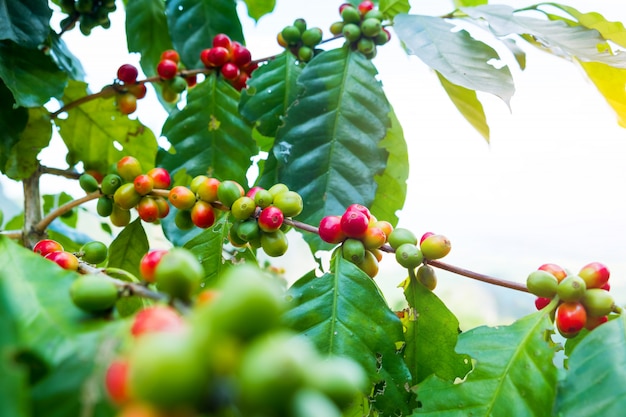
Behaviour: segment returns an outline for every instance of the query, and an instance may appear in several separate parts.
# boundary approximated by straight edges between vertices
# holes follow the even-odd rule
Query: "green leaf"
[[[626,323],[623,315],[602,325],[592,331],[575,347],[568,360],[569,368],[559,385],[554,415],[574,415],[582,417],[621,415],[626,405],[626,386],[622,383],[626,377],[626,352],[624,348],[626,341]]]
[[[488,0],[454,0],[453,2],[455,7],[457,8],[466,7],[473,7],[486,4],[488,3]]]
[[[410,0],[380,0],[379,10],[383,12],[385,16],[393,20],[396,15],[408,13],[411,7],[409,1]]]
[[[513,80],[508,65],[497,68],[491,64],[492,60],[500,60],[496,51],[486,44],[471,37],[467,30],[454,30],[455,26],[438,17],[418,15],[400,15],[395,18],[394,29],[410,54],[415,55],[427,65],[440,73],[451,82],[455,84],[471,90],[482,91],[496,95],[508,104],[514,92]]]
[[[104,173],[109,171],[110,166],[126,155],[131,155],[137,158],[145,171],[153,167],[157,148],[157,142],[153,132],[136,119],[131,119],[118,111],[113,99],[95,99],[82,104],[69,110],[65,119],[57,118],[54,123],[60,128],[60,134],[69,150],[67,160],[70,166],[82,161],[86,170],[92,169]],[[86,83],[70,81],[63,98],[65,104],[69,103],[88,95]]]
[[[482,326],[460,334],[456,351],[472,356],[474,368],[463,381],[452,383],[435,376],[428,377],[418,388],[418,399],[421,405],[414,415],[451,416],[546,416],[552,408],[555,399],[557,372],[553,362],[555,348],[546,341],[546,332],[554,330],[547,311],[540,311],[522,318],[509,326],[495,327]]]
[[[306,204],[298,219],[309,224],[317,225],[323,216],[330,214],[341,214],[349,204],[359,203],[369,207],[374,200],[377,187],[374,178],[384,172],[388,154],[380,145],[390,127],[389,113],[390,107],[379,82],[375,78],[377,73],[373,64],[360,53],[341,48],[321,53],[307,64],[298,81],[302,93],[288,110],[284,126],[278,129],[273,154],[279,164],[279,180],[301,195]],[[314,247],[323,243],[317,236],[307,236]]]
[[[13,146],[9,155],[5,170],[5,174],[9,177],[15,180],[19,180],[30,177],[39,167],[39,161],[37,157],[40,151],[48,146],[52,133],[52,128],[48,111],[42,107],[28,109],[28,121],[25,129],[21,132],[19,142]]]
[[[6,172],[6,165],[11,155],[12,149],[20,140],[20,135],[26,126],[29,118],[28,110],[22,107],[17,107],[14,100],[11,92],[0,79],[0,172]]]
[[[205,273],[201,287],[210,287],[221,272],[227,265],[223,260],[222,252],[224,242],[228,235],[230,224],[228,221],[228,215],[222,215],[212,227],[205,230],[198,235],[187,242],[184,247],[192,252],[200,261],[204,269]]]
[[[109,257],[107,267],[112,268],[117,268],[122,269],[138,277],[140,276],[139,267],[139,263],[144,254],[148,253],[149,247],[149,243],[144,229],[140,219],[137,218],[122,230],[122,232],[114,239],[109,248]]]
[[[29,415],[28,390],[28,381],[26,368],[20,365],[16,360],[16,356],[19,346],[17,327],[12,319],[14,313],[10,307],[7,297],[8,293],[5,288],[3,280],[0,280],[0,315],[3,319],[0,322],[0,367],[3,373],[0,379],[0,415],[6,416],[25,417]]]
[[[608,103],[613,109],[617,115],[619,125],[626,128],[626,91],[623,86],[626,85],[626,69],[620,69],[602,63],[588,62],[581,62],[581,65],[590,79]]]
[[[289,309],[285,315],[285,322],[291,328],[301,333],[312,340],[323,354],[346,356],[358,361],[366,371],[372,383],[376,385],[373,395],[373,406],[379,410],[381,415],[407,415],[409,408],[411,374],[397,351],[397,344],[403,341],[402,327],[398,318],[388,307],[374,281],[353,264],[345,260],[340,256],[335,256],[331,264],[331,271],[318,278],[313,270],[296,282],[288,291]]]
[[[486,118],[483,107],[477,96],[476,91],[468,89],[450,82],[438,72],[437,73],[440,82],[453,103],[459,111],[465,118],[482,136],[489,143],[490,131]]]
[[[165,2],[162,0],[133,0],[126,3],[126,27],[128,51],[140,53],[141,57],[140,61],[143,72],[148,76],[152,76],[156,75],[156,67],[160,60],[161,53],[166,50],[172,48],[172,42],[169,35],[165,10]]]
[[[166,15],[174,48],[179,52],[182,62],[189,68],[202,68],[203,65],[200,60],[200,52],[204,49],[212,47],[212,38],[217,34],[224,33],[234,40],[244,44],[244,39],[236,8],[236,2],[229,0],[171,0],[166,3]]]
[[[44,215],[49,214],[52,210],[57,208],[65,204],[74,200],[72,196],[62,191],[61,193],[53,195],[43,195],[43,209]],[[59,217],[58,219],[67,225],[73,228],[76,228],[78,217],[76,209],[74,209],[69,212]]]
[[[301,67],[297,65],[295,56],[289,52],[283,52],[274,59],[256,69],[253,76],[248,83],[248,88],[242,92],[239,109],[242,116],[252,123],[256,123],[258,131],[265,136],[274,137],[278,128],[282,124],[282,119],[288,107],[294,100],[297,94],[296,82],[302,71]]]
[[[246,172],[250,165],[250,158],[257,153],[257,149],[251,137],[251,128],[241,117],[238,112],[239,93],[231,85],[212,74],[190,91],[187,98],[187,104],[182,110],[172,112],[163,127],[163,135],[167,137],[174,151],[159,153],[158,165],[164,167],[173,175],[184,168],[191,177],[202,174],[208,174],[222,180],[233,179],[243,185],[247,185]]]
[[[402,321],[405,328],[406,346],[403,352],[406,361],[410,369],[415,383],[419,383],[429,376],[433,374],[444,380],[452,382],[457,378],[463,378],[471,369],[471,363],[468,355],[456,353],[455,349],[459,333],[459,323],[456,317],[434,293],[418,282],[415,277],[408,277],[404,283],[404,293],[410,307],[405,311],[406,315]]]
[[[548,20],[518,15],[512,7],[504,5],[487,5],[471,8],[463,8],[462,11],[472,18],[477,20],[486,21],[494,34],[500,38],[511,34],[528,35],[526,39],[543,50],[559,56],[575,57],[583,62],[602,62],[620,68],[626,68],[626,62],[621,55],[613,55],[607,43],[596,30],[580,26],[572,26],[561,20]]]
[[[275,8],[276,0],[244,0],[248,10],[248,15],[256,21],[258,21],[263,16],[272,12]]]
[[[18,45],[27,48],[35,48],[44,42],[50,32],[49,21],[52,15],[52,11],[48,6],[47,0],[30,0],[12,1],[8,1],[3,1],[0,6],[0,40],[10,40],[14,42]]]
[[[407,191],[407,181],[409,173],[409,164],[407,147],[402,128],[393,109],[389,115],[391,126],[388,130],[386,135],[379,145],[387,151],[389,155],[385,170],[382,175],[376,175],[374,178],[377,184],[377,189],[375,197],[370,209],[376,218],[388,221],[395,227],[398,221],[397,211],[402,209],[405,202]]]
[[[38,107],[44,105],[52,98],[61,98],[68,81],[68,75],[59,69],[50,56],[45,54],[42,50],[23,48],[9,41],[0,41],[0,77],[13,94],[17,105],[25,107]]]
[[[582,13],[573,7],[556,3],[543,3],[538,6],[546,5],[550,5],[560,9],[566,12],[576,19],[580,24],[587,28],[597,30],[605,40],[609,40],[621,46],[626,47],[626,30],[622,22],[614,22],[608,21],[600,14],[596,12]]]

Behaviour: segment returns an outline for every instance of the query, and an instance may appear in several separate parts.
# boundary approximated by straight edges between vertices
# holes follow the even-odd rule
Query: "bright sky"
[[[431,231],[447,235],[452,240],[453,250],[443,261],[468,269],[523,283],[527,274],[543,263],[554,262],[576,273],[586,263],[597,261],[606,263],[612,271],[613,294],[621,304],[626,302],[626,200],[623,186],[626,182],[626,132],[617,125],[615,115],[578,67],[561,59],[550,56],[522,43],[527,54],[527,70],[512,67],[517,90],[511,102],[512,114],[503,102],[494,97],[481,95],[491,129],[491,145],[487,144],[459,114],[440,86],[434,73],[414,57],[407,58],[395,37],[392,42],[379,50],[375,63],[387,95],[401,122],[409,148],[411,170],[407,203],[400,214],[400,225],[420,234]],[[493,291],[490,286],[440,271],[436,292],[461,319],[464,328],[483,323],[495,324],[509,321],[533,310],[533,297],[510,290]],[[257,24],[246,19],[243,33],[255,59],[281,52],[275,40],[276,33],[296,18],[305,16],[310,26],[319,26],[327,33],[331,23],[339,18],[337,10],[340,1],[319,0],[314,2],[278,0],[275,14],[264,18]],[[82,60],[94,91],[111,82],[119,65],[126,62],[137,63],[138,58],[116,49],[123,34],[123,16],[118,12],[111,29],[104,31],[97,28],[89,38],[83,38],[76,30],[64,36],[70,47]],[[406,274],[392,259],[384,259],[377,280],[393,304],[403,296],[396,287]],[[626,10],[620,0],[590,1],[566,1],[582,12],[599,11],[609,20],[626,22]],[[158,104],[152,104],[146,99],[140,101],[137,116],[158,135],[166,116]],[[293,237],[289,253],[273,262],[284,265],[293,279],[313,267],[292,254],[303,248]],[[451,2],[413,1],[413,14],[441,14],[452,10]],[[17,200],[21,199],[20,186],[1,179],[4,192]],[[60,167],[66,166],[54,150],[42,155],[44,163]],[[53,193],[68,189],[68,185],[47,179],[46,192]],[[519,8],[532,2],[508,1]]]

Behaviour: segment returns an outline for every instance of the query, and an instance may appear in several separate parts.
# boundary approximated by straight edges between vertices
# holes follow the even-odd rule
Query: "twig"
[[[0,231],[0,236],[4,236],[9,238],[10,239],[21,239],[23,235],[23,232],[18,230],[11,230],[7,231]]]
[[[41,166],[39,171],[43,174],[47,174],[59,176],[71,179],[79,179],[81,174],[73,170],[67,170],[45,166]]]
[[[435,267],[460,275],[480,281],[491,284],[528,293],[528,290],[525,285],[510,281],[500,279],[483,274],[478,273],[435,260],[431,260],[426,262],[428,264]]]
[[[63,205],[52,211],[37,223],[33,228],[33,230],[39,233],[43,233],[45,230],[55,219],[74,208],[84,203],[98,198],[102,195],[99,190],[95,192],[86,195],[78,199],[69,202]]]

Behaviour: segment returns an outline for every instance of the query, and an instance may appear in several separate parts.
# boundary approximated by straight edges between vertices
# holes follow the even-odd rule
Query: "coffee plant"
[[[626,405],[626,324],[610,291],[610,268],[590,258],[581,268],[545,263],[529,273],[524,286],[442,262],[454,245],[444,234],[396,227],[405,201],[409,163],[403,133],[376,69],[376,53],[394,38],[434,71],[456,108],[487,140],[489,130],[478,92],[493,94],[508,103],[514,91],[510,65],[526,66],[522,43],[577,63],[623,121],[625,61],[618,48],[626,46],[624,25],[556,2],[521,8],[461,0],[444,16],[423,15],[406,0],[355,1],[333,6],[336,22],[324,29],[306,15],[276,28],[276,55],[262,58],[247,48],[236,2],[229,0],[29,0],[4,0],[0,9],[0,172],[24,187],[23,213],[0,221],[0,414],[4,416],[234,417],[397,416],[619,416]],[[537,311],[503,327],[482,326],[460,333],[458,319],[435,294],[438,269],[536,296]],[[107,86],[92,91],[79,60],[62,36],[78,28],[83,36],[109,28],[111,15],[125,9],[128,51],[140,54],[141,69],[123,61]],[[290,255],[289,239],[300,233],[314,255],[327,254],[330,259],[290,284],[271,259]],[[152,89],[167,113],[161,132],[168,145],[159,145],[153,131],[132,116]],[[396,279],[405,300],[403,307],[389,306],[377,282],[380,262],[397,262],[406,273]],[[67,168],[43,165],[37,157],[57,134],[65,144]],[[43,195],[40,187],[50,175],[77,182],[84,194]],[[249,16],[256,20],[274,11],[274,1],[244,0]],[[513,59],[505,66],[492,65],[507,48]],[[89,237],[96,230],[109,236],[107,243]],[[153,238],[159,230],[167,237],[166,247]]]

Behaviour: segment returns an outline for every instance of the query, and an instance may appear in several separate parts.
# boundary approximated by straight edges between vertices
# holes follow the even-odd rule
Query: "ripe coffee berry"
[[[127,385],[128,369],[129,365],[127,359],[118,358],[111,362],[105,374],[105,387],[110,399],[116,404],[120,405],[130,400],[130,396]]]
[[[149,193],[153,190],[154,186],[154,179],[147,174],[143,174],[136,177],[133,182],[135,190],[141,195],[145,195]]]
[[[347,238],[346,234],[342,231],[341,226],[341,216],[330,215],[324,217],[320,222],[318,230],[319,235],[322,240],[328,243],[335,244],[339,243],[343,241]]]
[[[221,73],[224,77],[226,79],[232,81],[238,78],[240,74],[240,70],[239,69],[234,63],[228,62],[221,67]]]
[[[608,269],[604,264],[597,262],[593,262],[586,265],[582,268],[578,274],[585,282],[588,288],[600,288],[609,281],[610,273]]]
[[[553,275],[557,278],[558,282],[560,282],[567,276],[567,272],[561,267],[555,264],[551,263],[545,263],[547,264],[543,264],[537,269],[540,270],[547,271]]]
[[[139,202],[136,207],[139,217],[144,221],[148,223],[152,223],[159,219],[160,213],[159,205],[157,203],[155,199],[149,196],[143,196]]]
[[[138,75],[138,71],[136,67],[130,64],[123,64],[118,68],[117,73],[117,78],[124,83],[128,84],[135,83]]]
[[[147,174],[149,176],[153,179],[153,184],[154,188],[161,189],[168,189],[171,184],[171,177],[168,171],[164,168],[156,167],[149,170]]]
[[[196,197],[194,193],[188,188],[183,186],[174,186],[170,191],[168,195],[168,199],[172,205],[180,210],[189,210],[193,207],[196,202]]]
[[[56,263],[64,269],[74,271],[78,270],[79,262],[78,258],[70,252],[64,251],[57,251],[51,252],[44,257]]]
[[[123,93],[117,96],[116,102],[118,110],[123,114],[127,115],[132,113],[136,111],[137,107],[137,97],[130,93]]]
[[[273,206],[269,206],[262,210],[258,218],[258,223],[260,228],[265,232],[274,232],[278,230],[283,225],[284,216],[281,210],[277,207]]]
[[[50,239],[41,240],[34,246],[33,251],[44,257],[50,253],[63,251],[64,249],[62,245],[54,240]]]
[[[180,332],[184,327],[184,322],[180,315],[171,307],[163,305],[155,305],[139,311],[135,316],[131,328],[131,334],[135,337],[139,337],[145,334],[160,332]]]
[[[155,282],[154,271],[161,259],[167,252],[167,250],[152,250],[143,256],[140,261],[139,268],[142,278],[146,281],[151,283]]]
[[[194,225],[201,228],[207,228],[212,227],[215,222],[215,213],[211,204],[201,200],[198,200],[193,206],[191,210],[191,219]]]
[[[555,320],[559,333],[564,337],[568,338],[575,337],[578,333],[585,326],[587,319],[587,314],[583,304],[576,302],[565,302],[558,307]]]
[[[160,57],[162,61],[163,60],[167,59],[173,61],[177,63],[180,62],[180,57],[177,51],[176,51],[172,49],[168,49],[168,50],[163,51]]]
[[[342,215],[341,220],[341,229],[348,237],[352,238],[359,239],[364,236],[367,230],[369,223],[369,219],[367,215],[361,211],[353,209],[354,210],[348,210]]]
[[[174,61],[168,59],[164,59],[159,62],[157,66],[157,73],[161,78],[166,80],[174,78],[178,71],[178,64]]]
[[[221,33],[216,35],[215,35],[212,41],[212,46],[215,47],[222,47],[228,50],[231,49],[231,42],[232,42],[228,35]]]

